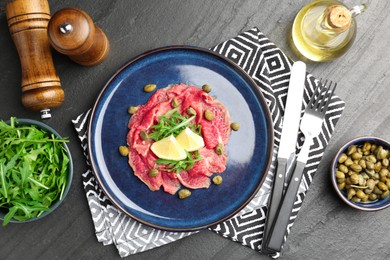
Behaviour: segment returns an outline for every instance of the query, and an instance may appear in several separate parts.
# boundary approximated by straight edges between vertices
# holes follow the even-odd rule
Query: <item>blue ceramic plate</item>
[[[165,230],[186,231],[202,229],[223,221],[240,211],[256,193],[264,180],[269,167],[272,155],[273,133],[270,114],[264,98],[251,78],[242,70],[233,63],[210,51],[194,47],[172,46],[150,51],[133,59],[118,71],[108,82],[99,96],[92,113],[89,130],[89,151],[93,169],[100,184],[106,194],[114,204],[131,217],[147,225]],[[223,175],[223,183],[219,186],[211,185],[209,189],[194,190],[189,198],[182,200],[161,190],[153,192],[135,176],[127,161],[127,158],[121,157],[118,151],[118,147],[126,144],[127,127],[130,116],[127,111],[129,105],[140,105],[146,103],[151,94],[143,92],[143,87],[150,83],[156,83],[158,88],[163,88],[170,84],[185,83],[199,87],[207,83],[213,88],[211,93],[227,107],[231,115],[232,121],[240,122],[241,130],[232,133],[228,146],[228,157],[227,168]]]

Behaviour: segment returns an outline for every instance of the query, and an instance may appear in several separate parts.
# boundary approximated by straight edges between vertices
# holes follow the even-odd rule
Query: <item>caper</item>
[[[353,160],[357,160],[361,159],[363,155],[360,153],[356,152],[351,155],[351,156]]]
[[[224,152],[224,145],[221,143],[220,143],[216,146],[215,151],[218,155],[222,155]]]
[[[205,110],[204,114],[205,118],[209,121],[211,121],[215,118],[214,117],[213,113],[209,110],[207,110],[209,109]]]
[[[349,188],[351,189],[348,189],[347,194],[347,198],[350,199],[354,196],[355,196],[356,192],[353,188]]]
[[[187,189],[181,189],[178,193],[179,198],[182,199],[188,198],[191,194],[191,193],[192,192]]]
[[[374,168],[374,163],[370,161],[366,161],[366,169],[371,170],[375,169]]]
[[[347,159],[344,163],[344,165],[348,167],[353,164],[353,162],[351,158],[347,158]]]
[[[371,143],[367,142],[365,142],[362,148],[363,153],[364,152],[368,152],[367,151],[369,152],[371,148]]]
[[[380,177],[382,178],[386,178],[387,177],[389,173],[388,169],[384,168],[382,168],[379,172]]]
[[[372,179],[368,179],[366,182],[366,184],[368,188],[368,189],[373,190],[375,186],[375,181]]]
[[[374,170],[370,170],[366,169],[365,171],[367,175],[371,176],[369,177],[374,177],[375,173],[375,171]]]
[[[177,98],[173,98],[172,103],[171,102],[172,107],[176,108],[177,107],[180,105],[179,100],[178,102]]]
[[[144,91],[147,92],[153,92],[156,88],[156,84],[148,84],[144,86]]]
[[[371,189],[366,188],[365,190],[364,188],[364,193],[368,195],[372,193],[373,190]]]
[[[377,199],[378,196],[374,193],[370,193],[372,194],[369,194],[369,200],[373,201]]]
[[[389,190],[388,186],[384,183],[383,182],[379,182],[378,181],[377,186],[380,190],[385,191]]]
[[[387,179],[386,182],[385,182],[389,189],[390,189],[390,179]]]
[[[384,149],[381,155],[381,158],[384,159],[387,157],[388,157],[389,151],[390,150],[386,150]]]
[[[188,107],[186,111],[188,115],[192,116],[197,114],[195,110],[196,109],[191,108],[193,107]]]
[[[372,162],[372,163],[376,163],[377,161],[376,157],[375,156],[371,154],[372,155],[368,155],[366,158],[366,160]]]
[[[362,168],[362,169],[366,169],[367,168],[366,161],[362,159],[360,160],[359,161],[359,166],[363,167]]]
[[[119,146],[118,150],[119,150],[120,155],[125,156],[127,156],[129,154],[129,150],[127,146]]]
[[[386,159],[382,159],[382,164],[384,167],[388,167],[389,165],[389,159],[385,158]]]
[[[359,178],[359,182],[358,182],[360,186],[364,186],[366,182],[362,175],[359,174],[358,176]]]
[[[206,92],[207,93],[211,92],[212,89],[211,86],[210,86],[206,84],[202,86],[202,90]]]
[[[369,197],[366,193],[362,199],[361,197],[361,202],[367,202],[369,198]]]
[[[222,183],[223,179],[221,176],[217,175],[218,176],[214,176],[212,180],[215,185],[220,185]]]
[[[147,131],[141,131],[140,134],[141,139],[144,140],[145,140],[149,139],[149,137],[147,133],[145,132]]]
[[[373,152],[377,149],[377,145],[376,144],[372,144],[371,147],[370,151]]]
[[[341,164],[340,166],[339,164],[339,169],[341,172],[348,173],[348,171],[349,171],[347,166]]]
[[[151,177],[156,177],[158,174],[159,173],[157,169],[154,168],[152,169],[148,172],[148,175]]]
[[[379,172],[381,170],[382,166],[381,162],[378,162],[374,164],[374,170],[375,172]]]
[[[381,196],[382,199],[384,199],[388,197],[390,193],[389,194],[389,190],[388,190],[384,192],[383,193]]]
[[[362,173],[361,174],[365,180],[366,180],[370,179],[370,175],[369,177],[368,174],[364,172]]]
[[[376,186],[375,185],[373,192],[378,195],[381,195],[383,192]]]
[[[352,145],[348,147],[347,151],[347,155],[351,155],[356,152],[357,148],[355,145]]]
[[[358,184],[359,183],[359,179],[358,175],[354,173],[354,174],[351,175],[350,178],[352,184]]]
[[[345,188],[346,184],[345,182],[341,182],[343,183],[339,183],[338,186],[339,190],[343,190]]]
[[[375,173],[373,177],[373,179],[378,180],[380,177],[378,173]]]
[[[130,106],[128,109],[128,113],[131,115],[135,114],[138,110],[139,108],[139,106]]]
[[[240,124],[236,122],[233,122],[233,124],[232,122],[230,126],[232,130],[237,131],[240,129]]]
[[[346,182],[344,181],[347,179],[344,178],[337,178],[337,182],[340,183]]]
[[[336,178],[344,179],[345,177],[345,173],[340,171],[336,171]]]
[[[352,164],[350,167],[353,171],[358,172],[358,173],[362,171],[362,167],[360,165],[356,164]]]
[[[348,158],[348,156],[344,153],[343,153],[339,156],[338,161],[340,163],[344,163]]]
[[[354,196],[354,198],[353,196],[351,200],[354,202],[361,202],[361,198],[359,198],[356,196]]]
[[[379,159],[384,159],[386,158],[388,154],[388,150],[386,150],[381,146],[379,146],[375,152],[376,158]]]

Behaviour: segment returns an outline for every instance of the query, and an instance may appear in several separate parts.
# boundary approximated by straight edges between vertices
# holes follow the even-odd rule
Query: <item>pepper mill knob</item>
[[[63,54],[68,55],[70,59],[83,66],[93,66],[102,62],[108,56],[109,50],[109,42],[103,31],[97,26],[93,22],[90,16],[82,10],[75,8],[67,8],[60,10],[53,15],[48,26],[48,34],[50,42],[54,49]]]

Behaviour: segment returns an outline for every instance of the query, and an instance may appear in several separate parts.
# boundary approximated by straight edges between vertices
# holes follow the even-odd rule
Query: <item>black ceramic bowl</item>
[[[68,172],[66,186],[62,196],[61,200],[57,199],[56,201],[53,201],[49,208],[49,210],[44,212],[38,216],[33,218],[28,219],[23,221],[19,221],[12,218],[10,221],[12,223],[21,223],[34,221],[43,218],[48,215],[56,209],[63,202],[69,191],[72,182],[73,174],[73,164],[71,154],[67,145],[63,143],[66,153],[69,158]],[[62,138],[54,129],[47,125],[39,121],[28,119],[17,119],[19,125],[33,125],[39,128],[44,130],[50,134],[50,133],[54,134],[57,138]],[[9,210],[0,207],[0,220],[4,221],[4,217]]]
[[[383,146],[384,149],[390,150],[390,144],[389,142],[377,137],[372,137],[366,136],[364,137],[359,137],[348,142],[340,148],[333,160],[331,167],[331,180],[334,188],[338,196],[348,205],[356,209],[367,211],[375,211],[380,210],[386,208],[390,205],[390,196],[384,199],[379,199],[375,201],[371,202],[355,202],[347,198],[347,194],[345,190],[339,190],[338,185],[336,178],[336,169],[340,155],[343,153],[345,153],[350,145],[363,146],[364,142],[369,142],[377,145],[378,146]]]

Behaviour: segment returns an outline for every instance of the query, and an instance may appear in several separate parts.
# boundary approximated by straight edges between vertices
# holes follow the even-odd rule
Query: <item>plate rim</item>
[[[150,227],[166,231],[181,232],[196,231],[208,228],[212,226],[220,223],[232,217],[242,210],[253,198],[258,192],[266,178],[272,162],[273,155],[274,139],[273,120],[265,98],[256,83],[248,73],[235,63],[226,57],[216,52],[205,48],[188,45],[170,45],[148,50],[132,58],[118,69],[107,81],[97,97],[90,114],[90,119],[88,123],[88,153],[91,169],[93,174],[96,178],[100,187],[111,203],[112,203],[123,213],[135,220]],[[161,52],[168,51],[170,50],[186,50],[202,52],[216,57],[226,62],[235,69],[239,71],[252,86],[252,90],[257,93],[260,98],[259,102],[264,104],[265,109],[264,113],[270,125],[266,128],[270,138],[269,146],[267,149],[269,156],[262,178],[254,191],[246,200],[246,201],[229,214],[211,223],[199,226],[187,228],[178,228],[166,227],[159,225],[150,223],[140,218],[135,216],[122,207],[119,203],[115,201],[106,189],[100,176],[96,172],[97,166],[92,154],[91,143],[91,132],[93,119],[100,101],[103,95],[113,80],[125,69],[132,64],[144,57]]]

